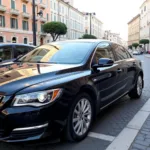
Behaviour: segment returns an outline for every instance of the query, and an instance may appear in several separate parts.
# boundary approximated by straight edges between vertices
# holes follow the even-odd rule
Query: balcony
[[[44,9],[46,8],[46,4],[42,3],[40,3],[40,7]]]
[[[0,10],[1,12],[5,12],[6,10],[6,6],[0,5]]]
[[[30,1],[28,0],[21,0],[24,2],[28,3]]]
[[[19,14],[19,10],[13,9],[11,9],[10,12],[10,14],[18,16]]]
[[[22,15],[24,18],[30,18],[30,14],[25,12],[23,12]]]
[[[40,17],[40,21],[45,23],[47,20],[46,18],[42,17]]]

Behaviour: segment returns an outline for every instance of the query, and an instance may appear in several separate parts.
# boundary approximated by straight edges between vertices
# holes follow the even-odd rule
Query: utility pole
[[[90,13],[90,35],[92,35],[92,13]]]
[[[36,46],[36,22],[35,9],[35,0],[32,0],[33,5],[32,6],[33,21],[33,25],[32,23],[33,27],[33,45]]]
[[[93,13],[86,13],[86,15],[90,15],[90,35],[92,35],[92,16],[97,14]]]

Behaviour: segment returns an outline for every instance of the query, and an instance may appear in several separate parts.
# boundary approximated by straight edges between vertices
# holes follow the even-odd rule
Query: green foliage
[[[133,47],[137,48],[139,45],[138,43],[133,43],[132,46]]]
[[[97,39],[97,37],[93,35],[88,34],[84,34],[80,39]]]
[[[50,34],[51,34],[51,35],[53,39],[53,41],[56,41],[60,35],[65,35],[67,32],[67,27],[64,23],[58,22],[47,22],[49,23],[45,23],[43,26],[43,32]]]
[[[142,39],[138,42],[141,44],[145,44],[143,45],[149,44],[149,40],[147,39]]]
[[[129,45],[128,48],[131,49],[132,49],[132,45]]]

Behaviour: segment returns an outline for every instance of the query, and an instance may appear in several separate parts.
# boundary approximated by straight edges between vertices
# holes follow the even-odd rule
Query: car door
[[[128,88],[129,88],[128,72],[128,66],[130,69],[128,61],[128,56],[125,50],[122,46],[115,44],[113,44],[113,49],[115,53],[117,60],[115,63],[118,67],[117,70],[117,88],[119,88],[119,92],[118,95],[121,96],[126,93]]]
[[[8,62],[12,60],[12,46],[10,45],[6,46],[1,46],[0,49],[0,56],[1,62],[0,63],[3,63]]]
[[[137,62],[135,58],[124,48],[125,53],[126,51],[127,57],[127,58],[125,62],[127,69],[127,74],[128,78],[127,82],[128,80],[128,85],[126,91],[130,91],[130,89],[132,89],[134,85],[135,78],[137,70],[137,63],[136,65]]]
[[[16,45],[14,49],[14,59],[19,58],[17,57],[22,56],[26,54],[30,51],[29,47],[26,46]]]
[[[99,67],[96,72],[95,70],[92,75],[92,79],[94,83],[94,85],[98,91],[99,94],[98,95],[101,108],[114,101],[118,95],[118,90],[116,86],[117,76],[117,66],[115,63],[113,66],[109,67]],[[96,50],[92,61],[92,65],[97,64],[98,64],[98,60],[101,58],[109,58],[115,61],[115,57],[111,48],[110,44],[107,42],[103,42],[99,44]]]

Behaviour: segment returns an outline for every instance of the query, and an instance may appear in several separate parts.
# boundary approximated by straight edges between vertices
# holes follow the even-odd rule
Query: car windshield
[[[18,60],[18,61],[23,62],[44,63],[48,63],[65,64],[78,64],[82,63],[88,54],[89,54],[92,47],[92,43],[82,42],[75,42],[69,43],[64,42],[60,43],[54,43],[41,46],[30,52],[26,55]]]

